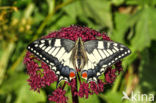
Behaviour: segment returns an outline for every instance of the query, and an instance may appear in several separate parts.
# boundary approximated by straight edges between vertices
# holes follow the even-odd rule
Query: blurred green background
[[[151,93],[155,98],[156,90],[156,24],[156,0],[0,0],[0,103],[47,103],[47,90],[42,88],[40,93],[30,91],[30,87],[27,82],[28,76],[26,73],[26,69],[23,63],[23,59],[26,51],[26,47],[30,41],[34,40],[53,31],[58,30],[62,27],[67,27],[73,24],[77,25],[86,26],[94,29],[101,32],[106,32],[111,39],[118,42],[122,43],[127,46],[132,50],[132,54],[123,60],[123,66],[124,70],[117,78],[115,82],[111,86],[105,87],[104,93],[97,95],[90,96],[87,100],[82,98],[80,100],[81,103],[122,103],[151,103],[155,102],[155,100],[151,102],[149,100],[139,101],[123,100],[122,102],[123,91],[127,93],[130,97],[132,94],[132,92],[139,95],[143,94],[147,94],[149,99]],[[71,103],[71,94],[67,93],[69,100],[68,102]]]

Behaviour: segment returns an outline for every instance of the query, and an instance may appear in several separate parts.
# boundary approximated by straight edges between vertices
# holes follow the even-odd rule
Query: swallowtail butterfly
[[[98,77],[105,72],[108,67],[114,64],[124,57],[129,55],[132,52],[127,47],[119,43],[114,42],[105,40],[92,40],[84,42],[83,42],[81,38],[78,38],[76,42],[73,41],[68,39],[54,38],[49,38],[47,39],[43,39],[37,40],[28,45],[27,49],[32,53],[45,62],[55,73],[58,77],[58,83],[63,80],[68,81],[76,77],[77,71],[79,68],[81,75],[81,77],[85,79],[89,82],[92,81],[97,82]]]

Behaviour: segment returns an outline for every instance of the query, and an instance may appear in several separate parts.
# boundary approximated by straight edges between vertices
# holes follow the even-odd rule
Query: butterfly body
[[[55,73],[58,77],[58,83],[63,80],[69,81],[77,76],[77,69],[79,69],[81,73],[81,77],[87,80],[88,82],[93,81],[97,82],[98,77],[103,74],[108,67],[111,66],[126,56],[128,56],[131,52],[127,47],[119,43],[103,40],[92,40],[84,42],[83,42],[81,38],[78,38],[75,42],[71,40],[67,39],[55,38],[49,38],[47,39],[43,39],[37,40],[32,43],[28,45],[27,49],[34,54],[39,58],[45,62]]]
[[[81,70],[85,65],[86,64],[88,60],[85,49],[84,50],[83,42],[81,38],[78,38],[72,51],[71,60],[73,63],[74,67]]]

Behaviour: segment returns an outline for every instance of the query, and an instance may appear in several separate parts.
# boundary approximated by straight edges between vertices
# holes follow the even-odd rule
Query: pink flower
[[[88,98],[90,94],[91,95],[95,93],[97,94],[101,92],[103,92],[105,84],[113,83],[117,75],[116,76],[116,72],[120,73],[122,70],[121,62],[119,62],[115,64],[115,69],[110,68],[112,67],[107,68],[107,71],[104,73],[105,77],[105,81],[104,83],[103,78],[101,81],[99,78],[97,83],[93,82],[87,83],[85,82],[81,83],[81,80],[79,76],[76,77],[80,80],[78,81],[76,80],[78,79],[73,79],[70,83],[66,81],[63,87],[56,88],[56,90],[52,92],[52,95],[49,95],[49,100],[52,101],[60,103],[64,103],[67,102],[67,97],[65,97],[66,90],[63,90],[65,85],[68,84],[67,86],[70,86],[72,94],[72,98],[74,103],[78,103],[78,96],[82,98],[83,97]],[[46,63],[42,62],[41,60],[31,53],[27,51],[24,61],[25,66],[26,64],[27,72],[30,77],[28,80],[30,87],[31,85],[31,89],[32,89],[39,92],[40,88],[44,88],[46,86],[50,86],[52,83],[57,81],[57,78],[55,74],[49,67]],[[110,40],[110,38],[104,33],[100,33],[87,27],[73,26],[69,26],[71,27],[62,28],[61,30],[53,32],[46,36],[42,37],[43,38],[53,38],[55,37],[60,38],[64,38],[69,39],[75,41],[79,38],[77,37],[81,37],[84,42],[90,40],[98,39],[95,37],[100,37],[104,40]],[[78,86],[77,84],[78,84],[77,82],[80,82]],[[79,87],[79,90],[76,88]]]
[[[58,88],[54,91],[53,91],[52,95],[49,95],[49,101],[53,101],[57,103],[66,103],[67,101],[67,97],[64,96],[66,92],[65,90],[62,90],[62,88]]]
[[[90,91],[89,84],[84,82],[80,85],[79,93],[78,91],[78,96],[82,97],[86,96],[87,99],[90,93]]]

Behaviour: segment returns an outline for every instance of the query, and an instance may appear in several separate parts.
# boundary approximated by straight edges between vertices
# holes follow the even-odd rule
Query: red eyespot
[[[85,72],[83,72],[82,75],[83,78],[87,78],[87,73]]]
[[[74,72],[70,72],[70,78],[74,78],[75,77],[75,73]]]

